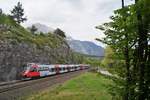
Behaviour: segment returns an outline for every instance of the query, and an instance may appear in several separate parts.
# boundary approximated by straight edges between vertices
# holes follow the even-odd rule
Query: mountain
[[[68,37],[66,38],[69,45],[73,51],[83,54],[95,56],[104,56],[104,49],[100,46],[99,46],[92,42],[88,41],[84,41],[76,40],[72,39],[72,37]],[[38,30],[38,32],[49,33],[47,32],[52,32],[53,34],[54,30],[54,29],[42,24],[38,23],[34,24],[33,24]]]
[[[77,40],[69,39],[67,40],[69,45],[73,51],[84,54],[88,55],[97,56],[104,56],[104,48],[103,48],[100,46],[99,46],[92,42],[88,41],[83,41]]]
[[[53,33],[55,29],[54,29],[43,24],[38,23],[34,23],[36,24],[33,24],[37,29],[38,32],[49,33],[47,32],[52,32]]]

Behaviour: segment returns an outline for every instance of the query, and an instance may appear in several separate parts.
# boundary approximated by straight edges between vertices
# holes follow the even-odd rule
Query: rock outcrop
[[[32,63],[51,64],[58,64],[76,63],[71,61],[73,61],[72,50],[71,52],[70,48],[64,39],[60,37],[50,33],[44,34],[35,34],[31,33],[28,31],[23,27],[18,24],[9,16],[3,14],[1,15],[0,16],[0,81],[8,81],[13,80],[20,79],[20,73],[23,67],[21,66],[25,66],[28,63]]]
[[[10,80],[19,79],[20,77],[20,73],[22,69],[22,66],[26,65],[28,63],[32,63],[32,62],[44,64],[50,64],[63,63],[72,62],[70,61],[69,60],[69,56],[71,53],[70,49],[69,48],[66,44],[63,44],[59,47],[55,48],[51,48],[47,46],[42,46],[44,47],[39,49],[35,44],[30,44],[23,42],[22,42],[15,44],[11,41],[7,40],[3,41],[0,40],[0,80],[2,81],[6,81]]]

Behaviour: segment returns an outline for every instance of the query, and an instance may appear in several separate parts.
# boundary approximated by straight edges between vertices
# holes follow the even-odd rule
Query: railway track
[[[8,85],[18,83],[16,82],[20,82],[20,80],[18,80],[9,82],[0,83],[0,87]]]
[[[22,79],[20,80],[15,80],[13,81],[0,83],[0,88],[4,86],[6,86],[18,83],[26,81],[29,81],[31,79]]]
[[[48,77],[38,79],[27,81],[21,81],[16,83],[3,85],[4,86],[0,86],[0,100],[19,100],[20,97],[27,96],[31,94],[36,93],[43,90],[49,88],[47,87],[51,87],[57,84],[60,84],[66,81],[67,80],[68,80],[81,74],[82,73],[89,71],[86,69],[87,70],[83,70],[72,72],[61,74],[56,75]]]

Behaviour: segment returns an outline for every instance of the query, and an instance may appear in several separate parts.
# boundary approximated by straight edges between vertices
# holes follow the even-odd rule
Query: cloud
[[[109,15],[110,17],[113,13],[113,10],[121,7],[121,0],[2,0],[0,2],[0,6],[6,13],[10,12],[14,5],[16,5],[18,1],[19,1],[22,3],[25,10],[25,14],[28,18],[28,21],[23,25],[27,26],[37,22],[48,25],[49,26],[53,28],[57,28],[58,27],[65,31],[69,37],[70,36],[74,38],[74,39],[87,40],[93,41],[96,43],[94,39],[97,37],[101,38],[102,37],[104,36],[101,31],[96,30],[94,27],[97,25],[99,25],[107,21],[109,21]],[[130,0],[127,0],[126,4],[130,2]]]

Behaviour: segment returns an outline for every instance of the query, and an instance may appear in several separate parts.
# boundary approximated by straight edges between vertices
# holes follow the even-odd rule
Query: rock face
[[[0,15],[0,82],[2,81],[6,81],[15,80],[21,78],[20,75],[20,73],[23,67],[21,67],[25,65],[28,63],[32,63],[51,64],[58,64],[77,63],[73,56],[73,54],[65,40],[65,39],[54,34],[49,33],[45,34],[42,33],[38,34],[34,34],[29,31],[20,25],[15,22],[11,17],[4,14]]]
[[[102,47],[95,44],[93,42],[87,41],[74,40],[70,39],[72,40],[68,40],[68,44],[69,44],[71,49],[76,52],[80,52],[79,53],[93,56],[104,56],[104,49]]]
[[[7,40],[8,41],[0,41],[0,81],[6,81],[18,79],[20,78],[20,73],[22,69],[22,66],[26,65],[28,63],[32,63],[32,62],[44,64],[54,64],[63,62],[71,62],[70,59],[67,59],[70,54],[69,48],[66,44],[62,44],[62,46],[57,48],[53,48],[47,47],[46,46],[41,49],[37,48],[38,47],[34,44],[29,44],[21,42],[21,43],[14,44]]]

